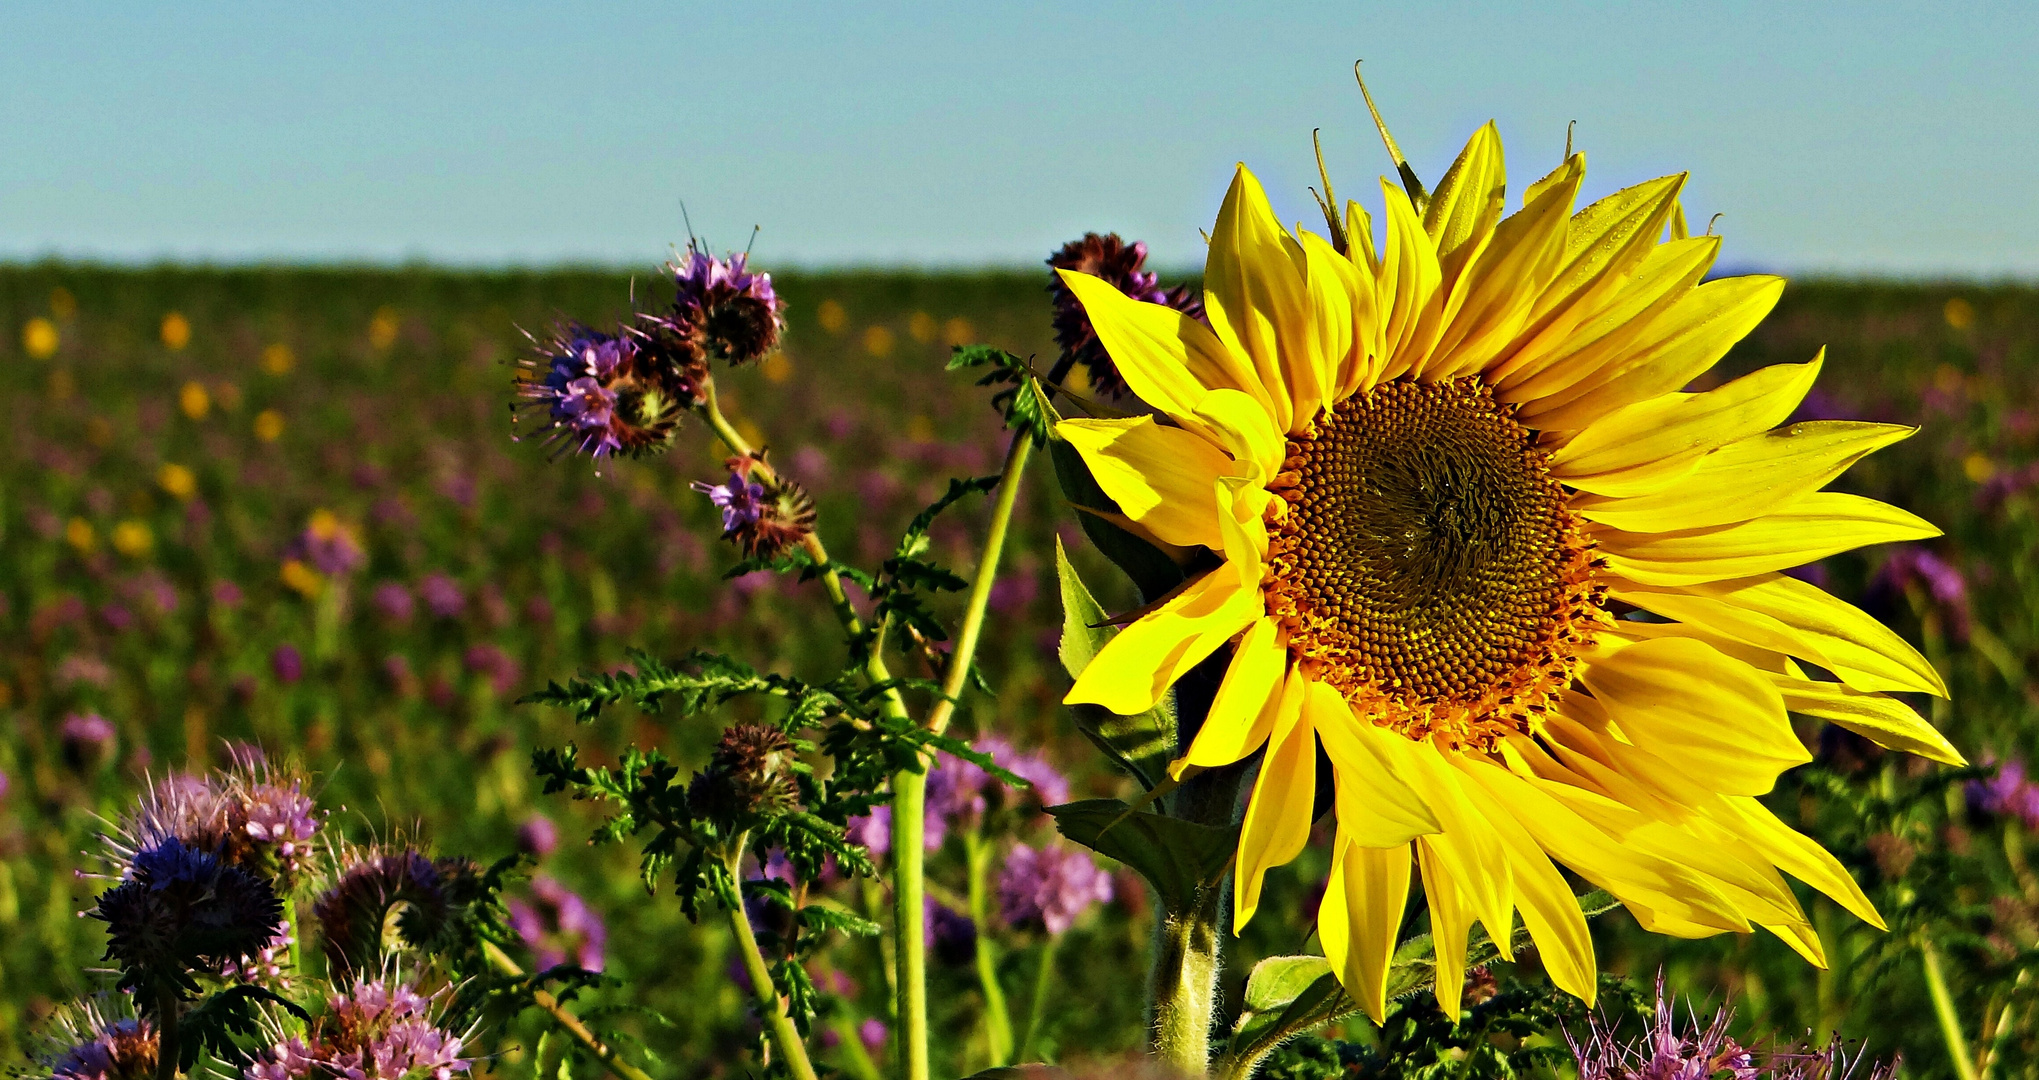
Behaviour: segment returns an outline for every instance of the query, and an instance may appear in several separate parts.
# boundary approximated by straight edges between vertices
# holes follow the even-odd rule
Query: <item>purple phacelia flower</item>
[[[1116,234],[1089,234],[1065,245],[1046,261],[1054,271],[1068,270],[1098,277],[1132,299],[1167,306],[1198,320],[1206,318],[1201,299],[1185,285],[1163,290],[1157,274],[1143,269],[1148,250],[1143,242],[1127,244]],[[1094,390],[1115,400],[1127,393],[1127,384],[1103,346],[1088,315],[1058,272],[1053,274],[1049,290],[1054,300],[1053,326],[1064,364],[1083,364]]]
[[[193,971],[221,972],[226,964],[261,950],[282,918],[282,904],[267,880],[172,837],[136,853],[122,882],[101,895],[89,916],[107,924],[108,943],[104,959],[116,961],[122,971],[121,988],[151,995],[167,990],[188,993],[196,988],[190,977]]]
[[[91,1001],[64,1009],[53,1021],[45,1051],[37,1056],[47,1069],[50,1080],[154,1080],[158,1062],[158,1040],[154,1025],[147,1019],[126,1015],[113,1015],[97,1001]],[[125,1011],[125,1000],[108,1005]]]
[[[805,541],[813,532],[817,511],[812,499],[802,486],[783,476],[768,472],[761,453],[757,458],[731,458],[728,480],[718,486],[695,481],[691,488],[708,496],[723,515],[723,539],[733,542],[749,557],[772,558]],[[750,479],[756,469],[765,479]]]
[[[408,623],[415,613],[415,598],[411,591],[401,583],[393,581],[385,581],[376,585],[371,594],[371,602],[382,617],[392,623],[400,625]]]
[[[975,958],[977,946],[978,928],[971,918],[927,897],[924,902],[924,935],[926,944],[939,962],[953,966],[961,966],[972,962]]]
[[[559,830],[555,823],[543,815],[534,813],[519,825],[516,836],[516,845],[518,850],[537,859],[542,859],[550,855],[558,846]]]
[[[277,646],[271,654],[271,665],[272,673],[278,681],[286,684],[295,683],[304,676],[304,663],[301,652],[291,643],[284,643]]]
[[[465,606],[465,596],[457,583],[444,572],[433,571],[419,581],[418,592],[430,614],[436,618],[453,619],[461,615]]]
[[[1019,928],[1041,928],[1051,935],[1061,935],[1091,904],[1109,902],[1113,896],[1112,878],[1079,849],[1057,845],[1035,849],[1021,843],[1008,854],[997,884],[1000,915],[1007,924]]]
[[[316,1018],[303,1036],[280,1037],[242,1071],[242,1080],[447,1080],[471,1069],[471,1060],[460,1056],[470,1036],[442,1028],[439,1013],[445,989],[428,996],[401,982],[365,978],[356,980],[328,999],[326,1013]]]
[[[1068,802],[1069,786],[1067,779],[1041,755],[1020,752],[1000,736],[990,735],[977,739],[973,748],[990,756],[997,765],[1029,783],[1030,787],[1010,792],[1002,781],[975,763],[958,757],[944,757],[929,771],[926,790],[927,832],[933,847],[938,847],[949,828],[971,828],[986,811],[1011,806],[1038,808]]]
[[[1974,496],[1975,505],[1984,512],[1994,514],[2001,510],[2007,502],[2039,487],[2039,460],[2020,467],[2006,467],[1998,470],[1979,486]]]
[[[502,648],[492,643],[477,643],[466,650],[463,656],[463,664],[470,673],[485,678],[498,696],[508,695],[514,688],[521,676],[519,665]]]
[[[667,265],[676,285],[675,299],[667,317],[644,317],[647,334],[654,342],[668,342],[680,356],[697,355],[741,365],[761,359],[776,348],[783,330],[783,301],[777,296],[769,274],[749,270],[747,254],[734,253],[720,260],[691,245],[681,260]]]
[[[306,527],[293,545],[292,555],[328,577],[344,577],[358,570],[365,564],[366,554],[353,528],[342,521],[330,511],[321,509],[312,514]]]
[[[1583,1043],[1567,1031],[1565,1035],[1574,1055],[1579,1080],[1847,1080],[1861,1060],[1848,1060],[1838,1036],[1822,1050],[1780,1049],[1758,1055],[1728,1036],[1733,1011],[1724,1007],[1703,1027],[1698,1026],[1696,1014],[1688,1013],[1689,1022],[1681,1032],[1676,1024],[1673,1005],[1666,1001],[1660,975],[1652,1022],[1637,1038],[1624,1042],[1616,1037],[1615,1025],[1596,1017],[1590,1018],[1587,1037]],[[1896,1072],[1897,1062],[1875,1066],[1864,1080],[1888,1080]]]
[[[73,713],[65,717],[60,727],[61,752],[66,762],[80,772],[96,771],[110,762],[117,749],[117,733],[113,725],[98,713]]]
[[[891,834],[891,806],[880,805],[871,808],[868,813],[850,818],[846,826],[846,837],[850,842],[864,846],[875,860],[890,852]],[[939,847],[938,843],[927,844],[930,850]]]
[[[2039,831],[2039,785],[2028,778],[2024,763],[2014,759],[1998,765],[1995,774],[1985,779],[1969,780],[1965,786],[1966,801],[1971,812],[1988,817],[2015,817],[2021,820],[2027,829]],[[1995,763],[1986,757],[1984,765]]]
[[[211,602],[214,606],[225,609],[231,609],[239,607],[245,598],[243,590],[235,582],[223,579],[213,582],[210,591]]]
[[[765,491],[764,485],[732,471],[724,483],[715,486],[697,480],[690,485],[694,491],[708,495],[712,503],[722,512],[724,535],[731,535],[756,523],[764,513]]]
[[[562,327],[534,360],[522,361],[528,372],[518,380],[517,389],[525,408],[545,410],[549,443],[559,452],[577,451],[598,459],[620,454],[633,457],[664,450],[695,395],[681,384],[672,365],[664,362],[639,336],[601,333],[576,323]]]
[[[858,1026],[858,1039],[870,1053],[878,1053],[883,1050],[889,1038],[889,1029],[883,1020],[876,1018],[868,1018]]]
[[[1916,592],[1927,601],[1950,637],[1957,641],[1966,641],[1971,610],[1965,579],[1959,569],[1923,547],[1907,545],[1891,551],[1869,584],[1864,600],[1867,607],[1885,612],[1897,610],[1898,598]]]
[[[533,953],[537,970],[546,970],[570,963],[586,971],[602,971],[607,931],[600,917],[576,894],[554,879],[542,875],[532,879],[529,899],[513,898],[507,902],[510,927]]]
[[[290,978],[291,949],[296,941],[286,918],[276,925],[267,941],[256,951],[228,962],[224,967],[223,974],[230,979],[273,986],[284,984]]]

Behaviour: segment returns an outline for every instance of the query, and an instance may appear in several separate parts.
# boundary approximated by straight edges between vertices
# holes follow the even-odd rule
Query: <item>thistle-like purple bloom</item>
[[[1057,844],[1037,850],[1021,843],[1008,854],[997,885],[1000,913],[1006,924],[1019,928],[1042,928],[1051,935],[1061,935],[1093,903],[1109,902],[1114,895],[1111,876],[1098,867],[1082,850]]]
[[[724,535],[733,535],[756,524],[764,514],[766,492],[764,485],[732,471],[727,480],[718,486],[696,481],[690,485],[694,491],[708,495],[712,503],[722,512]]]
[[[1965,786],[1966,799],[1971,812],[1991,817],[2016,816],[2030,830],[2039,831],[2039,785],[2028,778],[2024,763],[2014,759],[2001,764],[1994,775],[1986,779],[1970,780]]]
[[[1206,318],[1201,299],[1186,286],[1163,290],[1157,274],[1143,269],[1148,250],[1143,242],[1126,243],[1116,234],[1090,233],[1067,244],[1046,260],[1053,271],[1068,270],[1098,277],[1132,299],[1167,306],[1199,320]],[[1093,389],[1114,400],[1126,394],[1128,386],[1104,348],[1084,308],[1058,273],[1053,273],[1049,289],[1054,301],[1053,327],[1065,362],[1083,364]]]
[[[283,1038],[257,1055],[242,1073],[243,1080],[402,1080],[425,1077],[442,1080],[471,1070],[471,1060],[460,1056],[469,1036],[440,1027],[440,1001],[445,991],[426,996],[407,984],[388,980],[359,978],[328,1000],[326,1013],[316,1019],[306,1035]]]
[[[278,681],[287,684],[295,683],[304,676],[304,663],[301,652],[291,643],[284,643],[277,646],[271,654],[271,667],[274,675]]]
[[[1908,545],[1892,550],[1869,584],[1865,597],[1865,605],[1873,610],[1890,611],[1897,610],[1899,599],[1915,589],[1921,590],[1939,617],[1948,634],[1957,641],[1966,641],[1968,634],[1970,607],[1965,579],[1960,570],[1924,547]]]
[[[543,815],[534,813],[519,825],[516,836],[517,849],[538,859],[546,858],[556,849],[559,839],[559,830],[555,823]]]
[[[665,449],[693,397],[679,382],[676,372],[636,335],[602,333],[579,324],[568,324],[560,329],[535,359],[522,362],[529,372],[516,384],[525,408],[544,409],[548,421],[546,442],[564,451],[577,451],[598,459],[619,454],[635,457]]]
[[[864,846],[875,860],[890,852],[891,834],[891,807],[887,805],[874,806],[867,814],[850,818],[846,827],[846,838],[851,842]],[[927,848],[932,849],[938,847],[939,843],[928,843]]]
[[[402,584],[394,581],[385,581],[378,584],[371,593],[371,603],[386,620],[399,625],[408,623],[414,615],[416,603],[412,592]]]
[[[41,1056],[52,1080],[152,1080],[158,1063],[158,1037],[151,1021],[130,1016],[108,1017],[96,1002],[89,1002],[58,1017],[52,1035],[53,1045]]]
[[[1009,791],[1006,785],[977,764],[957,757],[943,757],[929,772],[926,790],[927,823],[925,830],[931,848],[939,847],[949,828],[970,828],[987,810],[1016,805],[1042,808],[1068,801],[1069,781],[1042,755],[1021,752],[997,735],[977,739],[974,748],[991,756],[996,764],[1029,782],[1030,788]]]
[[[812,499],[802,487],[783,475],[768,475],[764,481],[748,479],[753,464],[763,465],[762,453],[755,458],[730,458],[731,473],[723,484],[711,485],[697,481],[692,484],[693,490],[707,495],[723,514],[723,539],[734,542],[747,556],[771,558],[804,541],[812,533],[817,511]]]
[[[532,879],[530,899],[512,898],[507,903],[510,927],[533,953],[538,971],[570,963],[586,971],[602,971],[604,964],[606,929],[601,919],[581,898],[555,879],[542,875]]]
[[[1598,1018],[1589,1018],[1589,1031],[1583,1043],[1566,1031],[1577,1066],[1579,1080],[1847,1080],[1861,1060],[1848,1060],[1838,1036],[1822,1050],[1782,1049],[1758,1056],[1727,1035],[1733,1011],[1724,1007],[1701,1029],[1696,1015],[1688,1012],[1686,1031],[1677,1030],[1673,1006],[1666,1001],[1660,975],[1653,1021],[1641,1037],[1625,1043],[1616,1039],[1614,1027]],[[1897,1062],[1876,1065],[1864,1080],[1888,1080],[1896,1072]]]
[[[777,347],[783,328],[783,301],[777,296],[769,274],[749,270],[746,254],[734,253],[721,260],[692,245],[679,261],[668,266],[677,290],[669,317],[648,319],[653,340],[670,339],[686,342],[705,356],[741,365],[761,359]]]
[[[459,586],[451,577],[440,571],[433,571],[420,580],[417,590],[427,609],[435,618],[452,619],[460,616],[465,606],[465,597]]]
[[[60,728],[61,749],[66,762],[81,772],[96,771],[110,762],[117,746],[117,734],[113,725],[98,713],[74,713],[65,717]]]
[[[210,853],[171,838],[136,853],[124,881],[101,895],[90,916],[107,924],[109,941],[104,959],[116,961],[122,970],[121,988],[142,992],[146,1003],[163,990],[195,991],[191,971],[221,971],[227,963],[261,950],[282,918],[282,904],[267,881]]]

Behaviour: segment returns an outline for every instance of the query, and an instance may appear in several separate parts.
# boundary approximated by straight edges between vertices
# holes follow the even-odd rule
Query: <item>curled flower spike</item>
[[[459,906],[463,880],[473,876],[476,868],[470,861],[456,858],[434,859],[411,847],[346,849],[336,854],[333,884],[315,898],[310,910],[330,969],[356,971],[373,970],[381,959],[385,929],[393,912],[397,914],[404,940],[414,945],[428,945],[448,929]]]
[[[691,244],[684,258],[667,266],[676,284],[676,294],[669,317],[646,317],[647,335],[653,341],[678,345],[675,355],[704,355],[738,366],[756,361],[776,350],[782,333],[784,302],[776,294],[769,274],[748,270],[746,254],[735,253],[718,260]]]
[[[1202,300],[1186,286],[1162,289],[1158,274],[1144,269],[1147,247],[1142,241],[1128,244],[1115,233],[1102,235],[1092,232],[1063,246],[1046,261],[1052,271],[1070,270],[1108,281],[1130,299],[1167,306],[1199,321],[1205,318]],[[1127,393],[1127,385],[1101,342],[1086,310],[1058,272],[1048,288],[1054,302],[1053,325],[1064,363],[1080,363],[1086,369],[1092,388],[1115,400]]]
[[[707,495],[723,514],[723,539],[735,542],[748,558],[773,558],[804,542],[813,533],[817,510],[811,497],[799,484],[783,476],[767,474],[765,480],[749,479],[751,472],[741,464],[745,459],[732,459],[737,462],[724,484],[712,485],[696,481],[692,489]]]
[[[219,857],[171,838],[136,854],[126,880],[103,894],[89,916],[107,924],[109,941],[104,958],[120,964],[122,988],[143,991],[145,1003],[164,991],[196,992],[191,971],[220,971],[230,962],[261,950],[282,918],[282,905],[267,881],[241,868],[223,863]]]
[[[159,1043],[154,1025],[149,1020],[113,1012],[126,1007],[124,996],[103,1006],[98,1000],[65,1008],[53,1018],[46,1049],[37,1058],[51,1080],[152,1080],[157,1068]]]
[[[665,450],[686,408],[696,399],[676,370],[637,336],[600,333],[580,324],[570,324],[559,331],[551,343],[540,347],[540,357],[521,362],[528,371],[517,383],[524,407],[545,410],[549,421],[547,443],[562,451],[574,450],[598,459],[619,454],[634,457]]]

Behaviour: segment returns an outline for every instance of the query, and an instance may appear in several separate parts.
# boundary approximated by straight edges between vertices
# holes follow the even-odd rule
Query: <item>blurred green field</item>
[[[630,646],[663,655],[715,647],[792,674],[832,673],[838,640],[820,597],[785,580],[719,580],[733,562],[710,504],[687,484],[717,478],[721,449],[697,427],[665,458],[595,465],[512,440],[510,377],[527,341],[564,317],[600,323],[625,315],[631,291],[657,302],[656,276],[575,270],[489,273],[412,269],[125,269],[39,264],[0,268],[0,652],[0,774],[0,1057],[13,1061],[50,1003],[89,988],[101,924],[77,919],[92,890],[72,877],[102,815],[117,814],[145,774],[221,763],[230,740],[301,759],[349,835],[422,834],[443,852],[498,858],[528,815],[543,811],[574,841],[598,821],[588,808],[537,794],[529,751],[575,739],[597,761],[636,741],[698,764],[716,729],[621,714],[581,728],[567,714],[511,702],[550,679],[625,663]],[[1918,423],[1922,434],[1861,464],[1837,484],[1921,513],[1948,531],[1931,549],[1966,574],[1965,625],[1916,587],[1875,610],[1931,654],[1955,688],[1953,702],[1919,703],[1973,759],[2039,757],[2039,507],[2039,407],[2039,289],[1816,282],[1790,288],[1776,313],[1722,365],[1722,375],[1829,351],[1808,415]],[[2039,891],[2019,824],[1970,816],[1957,787],[1907,802],[1930,778],[1913,766],[1827,739],[1821,765],[1772,796],[1772,805],[1847,860],[1897,929],[1888,938],[1813,900],[1835,965],[1817,973],[1771,937],[1656,940],[1616,914],[1595,926],[1605,967],[1648,979],[1662,966],[1686,994],[1737,994],[1744,1031],[1788,1037],[1839,1030],[1927,1076],[1949,1069],[1905,934],[1934,934],[1950,958],[1961,1015],[2023,1018],[2004,1061],[2034,1060],[2030,949],[2039,944]],[[950,476],[995,472],[1004,441],[982,391],[941,370],[950,342],[987,341],[1022,355],[1053,353],[1043,274],[776,274],[791,324],[783,356],[720,382],[779,464],[817,495],[825,542],[848,562],[873,565]],[[719,929],[689,926],[664,898],[646,900],[631,852],[564,844],[547,864],[609,920],[609,968],[673,1023],[642,1028],[669,1062],[737,1062],[750,1037]],[[971,704],[968,725],[1049,749],[1086,794],[1122,794],[1122,785],[1058,714],[1053,536],[1059,530],[1093,583],[1107,582],[1042,469],[1033,479],[981,662],[1000,692]],[[1149,915],[1135,879],[1124,878],[1118,903],[1088,918],[1058,952],[1064,986],[1123,988],[1054,1015],[1049,1041],[1069,1052],[1137,1046]],[[369,557],[357,572],[320,580],[289,570],[293,543],[322,511],[359,534]],[[1261,917],[1240,945],[1226,986],[1235,999],[1252,958],[1302,948],[1303,920]],[[102,713],[118,730],[110,760],[66,759],[59,729],[79,713]],[[932,996],[957,1048],[967,1047],[974,975],[942,969]],[[1272,879],[1265,911],[1298,911],[1326,859],[1316,850]],[[1836,594],[1860,601],[1888,552],[1870,549],[1822,565]],[[882,1015],[880,969],[848,951],[848,1014]],[[977,504],[942,520],[937,548],[963,568],[986,509]],[[1891,814],[1859,825],[1848,800],[1885,799]],[[514,1026],[490,1033],[507,1044],[534,1036]],[[961,861],[953,850],[935,862],[938,881]]]

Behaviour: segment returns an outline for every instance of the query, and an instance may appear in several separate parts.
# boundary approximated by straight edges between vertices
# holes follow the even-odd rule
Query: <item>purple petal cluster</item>
[[[1007,924],[1019,928],[1040,928],[1055,936],[1065,932],[1086,909],[1095,903],[1109,902],[1114,894],[1111,877],[1081,850],[1057,844],[1038,849],[1022,844],[1015,846],[1007,856],[997,884],[1000,915]]]
[[[2017,817],[2028,830],[2039,831],[2039,784],[2029,779],[2024,763],[2014,759],[2000,764],[1995,774],[1987,779],[1970,780],[1965,786],[1966,799],[1971,812],[1990,817]]]
[[[2039,460],[2017,467],[2007,467],[1997,471],[1976,490],[1974,500],[1977,507],[1988,513],[1996,513],[2010,500],[2035,489],[2039,489]]]
[[[321,573],[331,577],[351,575],[366,563],[366,554],[353,529],[328,511],[321,510],[314,513],[293,547],[293,554]]]
[[[108,936],[105,958],[119,964],[124,989],[190,988],[189,971],[215,971],[263,948],[282,919],[282,904],[267,880],[224,861],[217,855],[170,838],[136,852],[124,880],[101,895],[89,916],[106,924]]]
[[[694,397],[677,376],[676,372],[636,335],[602,333],[576,323],[559,328],[551,342],[541,346],[538,358],[523,362],[528,372],[517,384],[525,408],[543,411],[548,422],[546,443],[561,451],[576,451],[597,459],[617,455],[638,456],[664,449]]]
[[[1845,1080],[1860,1062],[1848,1060],[1837,1037],[1822,1050],[1781,1049],[1758,1056],[1727,1035],[1733,1012],[1724,1007],[1703,1028],[1697,1025],[1697,1016],[1690,1013],[1683,1031],[1675,1022],[1674,1009],[1666,1000],[1660,976],[1653,1022],[1639,1037],[1625,1042],[1616,1037],[1614,1026],[1597,1017],[1589,1019],[1589,1030],[1584,1043],[1566,1032],[1576,1063],[1579,1080]],[[1873,1068],[1866,1080],[1889,1080],[1897,1068],[1895,1062]]]
[[[327,1013],[318,1019],[306,1036],[282,1039],[260,1053],[242,1072],[243,1080],[303,1080],[314,1077],[347,1080],[388,1080],[429,1077],[433,1080],[449,1080],[456,1073],[470,1072],[472,1060],[461,1056],[468,1037],[442,1028],[438,1019],[440,992],[427,996],[406,983],[374,979],[360,979],[329,999]]]
[[[60,728],[61,751],[67,763],[81,771],[93,771],[109,763],[117,745],[117,734],[113,724],[97,713],[73,713],[65,717]]]
[[[692,489],[707,495],[723,515],[723,539],[734,542],[747,556],[772,558],[799,544],[812,534],[817,512],[813,500],[801,485],[766,468],[762,453],[755,458],[739,457],[729,459],[730,472],[726,481],[717,485],[694,481]]]
[[[519,825],[516,836],[516,844],[519,851],[541,860],[550,855],[558,846],[559,832],[557,825],[544,815],[534,813]]]
[[[88,1003],[59,1018],[55,1027],[55,1045],[42,1057],[52,1080],[152,1080],[158,1063],[158,1039],[151,1021],[130,1016],[107,1017],[96,1003]]]
[[[769,274],[749,270],[747,254],[733,253],[719,260],[693,245],[680,260],[668,265],[677,290],[669,316],[646,318],[652,340],[684,343],[689,352],[739,365],[759,360],[776,349],[783,330],[783,301],[777,296]]]
[[[994,735],[977,739],[974,748],[989,755],[997,765],[1029,782],[1030,787],[1009,794],[1005,785],[992,774],[969,760],[946,756],[929,772],[926,790],[927,821],[925,831],[929,848],[939,848],[949,829],[970,827],[988,810],[1008,805],[1015,796],[1020,804],[1037,808],[1068,802],[1069,786],[1067,779],[1042,755],[1021,752],[1004,739]]]
[[[104,837],[104,857],[115,878],[128,879],[139,852],[173,840],[191,849],[216,855],[227,865],[237,866],[276,880],[284,889],[307,869],[317,850],[316,840],[324,819],[299,777],[262,764],[258,750],[237,750],[235,768],[207,776],[173,775],[153,783],[113,833]]]
[[[766,490],[764,485],[732,471],[724,483],[717,485],[696,481],[691,484],[692,490],[707,495],[722,514],[724,535],[733,535],[756,524],[764,515]]]
[[[1900,598],[1918,590],[1930,602],[1950,636],[1959,641],[1967,640],[1970,615],[1970,604],[1965,578],[1959,569],[1924,547],[1904,545],[1891,552],[1868,586],[1864,601],[1871,609],[1886,611],[1898,610]]]
[[[1185,285],[1163,290],[1156,273],[1144,269],[1148,249],[1142,241],[1128,244],[1115,233],[1103,235],[1092,232],[1063,246],[1046,261],[1054,271],[1068,270],[1098,277],[1134,300],[1163,305],[1200,320],[1205,318],[1202,300]],[[1054,304],[1053,325],[1064,363],[1082,364],[1087,371],[1092,388],[1114,400],[1127,393],[1127,385],[1105,349],[1083,307],[1058,273],[1054,273],[1049,288]]]
[[[512,898],[507,903],[510,927],[533,953],[538,971],[568,964],[590,971],[603,971],[606,929],[601,919],[581,898],[555,879],[541,875],[532,880],[529,899]]]

